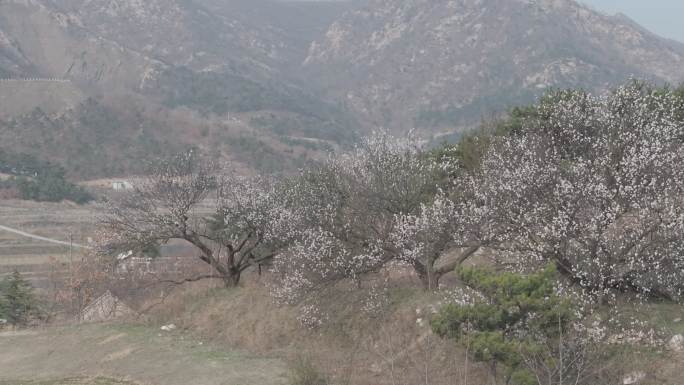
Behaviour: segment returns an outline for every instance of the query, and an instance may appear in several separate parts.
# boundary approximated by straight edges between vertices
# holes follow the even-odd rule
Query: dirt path
[[[68,246],[71,246],[75,248],[90,249],[90,247],[70,242],[57,240],[45,237],[39,236],[1,225],[0,226],[0,230],[6,231],[12,233],[25,237],[50,243]]]
[[[235,351],[225,351],[201,343],[179,332],[167,333],[144,327],[113,325],[89,325],[84,326],[15,333],[0,333],[0,385],[11,384],[40,384],[52,385],[67,383],[64,379],[77,377],[94,378],[83,382],[72,382],[80,384],[120,383],[116,382],[100,382],[96,378],[113,378],[146,385],[281,385],[286,383],[285,366],[280,360],[253,356]]]

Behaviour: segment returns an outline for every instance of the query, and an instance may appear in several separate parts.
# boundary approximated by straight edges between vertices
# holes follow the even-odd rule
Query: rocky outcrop
[[[510,105],[527,103],[550,87],[581,87],[600,89],[634,76],[674,83],[684,80],[684,45],[655,36],[624,16],[607,16],[571,0],[371,0],[366,7],[349,13],[331,26],[324,37],[313,44],[304,65],[317,75],[324,89],[353,106],[355,110],[377,124],[404,130],[417,126],[431,131],[450,130],[477,121],[484,115],[499,111]]]
[[[672,337],[668,342],[668,349],[674,352],[683,352],[684,350],[684,336],[680,334],[677,334]]]

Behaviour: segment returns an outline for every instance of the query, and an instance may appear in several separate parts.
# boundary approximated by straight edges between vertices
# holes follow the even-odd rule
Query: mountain
[[[197,146],[247,172],[294,170],[307,160],[322,155],[322,150],[348,145],[362,133],[381,126],[400,132],[416,127],[424,135],[451,135],[478,123],[482,116],[504,111],[509,106],[527,104],[550,87],[580,87],[603,90],[632,76],[673,83],[684,81],[684,45],[655,36],[624,16],[607,16],[570,0],[371,0],[339,1],[212,0],[0,0],[0,148],[62,164],[73,179],[124,175],[141,171],[140,159]]]
[[[295,71],[306,56],[310,42],[347,8],[344,4],[320,4],[306,9],[299,3],[282,3],[269,0],[4,0],[0,2],[0,77],[14,80],[0,82],[0,147],[13,145],[18,150],[65,164],[73,177],[95,177],[137,172],[136,160],[189,146],[204,147],[236,162],[236,167],[257,170],[286,168],[318,148],[349,140],[354,134],[355,121],[347,112],[305,87]],[[139,146],[134,139],[141,129],[149,139]],[[262,154],[261,158],[247,154],[256,148]],[[88,155],[92,151],[102,154],[101,159]],[[212,134],[223,136],[218,143]],[[107,135],[104,127],[117,134]],[[285,30],[287,22],[296,27]]]
[[[678,83],[684,80],[684,45],[654,35],[623,15],[608,16],[571,0],[370,0],[366,6],[350,12],[330,26],[324,37],[313,43],[304,64],[327,93],[343,100],[361,116],[377,124],[401,130],[417,127],[428,133],[446,133],[475,122],[490,113],[503,111],[507,106],[527,103],[550,87],[582,87],[592,89],[603,89],[633,76],[661,82]]]
[[[24,56],[17,46],[15,41],[6,33],[0,28],[0,79],[24,74],[31,71],[31,63]]]
[[[245,26],[252,30],[260,30],[260,36],[255,41],[263,42],[270,41],[268,57],[278,63],[281,70],[298,71],[301,63],[306,58],[311,43],[323,35],[330,25],[347,11],[356,7],[356,3],[343,1],[330,2],[290,1],[285,2],[269,0],[194,0],[198,5],[212,14],[226,21],[227,24],[234,24],[236,19]]]

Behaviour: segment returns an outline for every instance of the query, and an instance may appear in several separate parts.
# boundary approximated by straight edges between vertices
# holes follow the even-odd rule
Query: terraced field
[[[94,233],[94,226],[96,215],[93,206],[79,206],[62,203],[42,203],[13,200],[5,200],[0,203],[0,225],[40,236],[78,244],[88,244]],[[37,287],[45,287],[48,274],[54,273],[55,264],[51,261],[68,262],[70,258],[78,258],[82,251],[78,248],[53,244],[0,230],[0,277],[17,270],[33,281]]]
[[[79,206],[67,203],[43,203],[13,200],[0,200],[0,278],[9,274],[16,270],[31,281],[37,289],[52,288],[55,280],[67,272],[69,261],[79,261],[85,249],[77,247],[78,245],[91,246],[96,230],[96,224],[99,213],[96,205]],[[179,258],[183,258],[183,265],[190,269],[197,263],[193,249],[185,243],[172,241],[160,247],[161,256],[175,258],[171,264]],[[62,242],[66,244],[56,244],[8,231],[2,227]],[[208,201],[196,208],[195,215],[208,215],[212,202]],[[204,265],[200,263],[198,269],[205,269]],[[163,264],[166,260],[160,259],[158,263]]]

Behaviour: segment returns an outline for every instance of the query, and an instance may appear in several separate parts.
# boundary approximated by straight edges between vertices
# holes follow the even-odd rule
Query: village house
[[[124,191],[133,189],[133,185],[129,182],[127,181],[113,181],[112,184],[112,189],[116,191]]]

